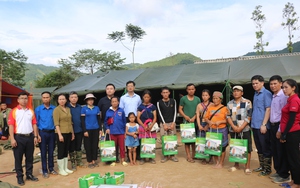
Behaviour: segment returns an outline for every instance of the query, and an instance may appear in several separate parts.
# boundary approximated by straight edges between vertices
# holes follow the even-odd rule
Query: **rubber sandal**
[[[291,186],[287,183],[281,183],[283,184],[279,184],[279,186],[285,187],[289,187]]]
[[[230,167],[228,170],[228,172],[233,172],[237,170],[237,168],[235,167]]]
[[[191,158],[186,160],[191,163],[195,163],[195,161]]]
[[[124,160],[124,162],[122,162],[123,167],[124,166],[128,166],[128,162],[127,164]]]
[[[253,172],[249,169],[245,169],[244,173],[247,175],[253,174],[251,173]]]
[[[209,163],[205,160],[207,159],[203,159],[201,162],[202,165],[207,165]]]
[[[115,162],[111,163],[110,166],[113,166],[111,167],[116,166],[116,163]]]

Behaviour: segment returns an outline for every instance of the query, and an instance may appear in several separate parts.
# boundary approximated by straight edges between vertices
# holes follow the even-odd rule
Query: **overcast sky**
[[[10,52],[20,48],[28,58],[29,63],[52,65],[57,66],[57,59],[66,58],[81,49],[92,48],[105,52],[110,51],[120,52],[126,63],[132,63],[131,53],[120,44],[107,39],[107,35],[113,31],[121,31],[125,29],[125,25],[130,23],[140,26],[147,34],[142,40],[136,44],[135,62],[140,63],[162,59],[170,54],[183,53],[190,53],[203,59],[210,59],[241,56],[252,50],[256,42],[255,33],[256,28],[251,18],[255,6],[262,5],[262,10],[267,20],[263,27],[264,39],[271,44],[265,50],[279,50],[285,47],[288,40],[287,35],[287,30],[283,30],[281,24],[282,20],[282,10],[288,1],[277,0],[177,0],[0,0],[0,48]],[[300,15],[300,1],[289,1],[295,5],[296,12]],[[300,31],[296,32],[294,41],[299,41]],[[125,44],[131,47],[130,41],[126,39]]]

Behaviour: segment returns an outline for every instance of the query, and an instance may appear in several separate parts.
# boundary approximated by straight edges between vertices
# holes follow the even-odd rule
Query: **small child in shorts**
[[[130,165],[137,165],[136,160],[136,149],[138,145],[139,147],[139,143],[138,132],[139,126],[136,122],[136,117],[134,113],[132,112],[131,111],[128,115],[129,122],[126,125],[126,135],[125,144],[128,148],[129,152]]]

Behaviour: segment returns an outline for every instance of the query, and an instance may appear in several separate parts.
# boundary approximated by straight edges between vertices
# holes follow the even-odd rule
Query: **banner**
[[[177,143],[177,135],[166,135],[162,137],[162,152],[164,156],[173,155],[174,155],[178,154]]]
[[[248,153],[248,140],[246,139],[230,139],[230,147],[229,158],[229,162],[235,162],[242,163],[246,164],[247,163]]]
[[[188,123],[184,124],[180,124],[181,141],[183,143],[195,143],[196,139],[195,127],[194,123]]]
[[[205,154],[220,156],[222,152],[222,133],[208,132],[206,134]]]

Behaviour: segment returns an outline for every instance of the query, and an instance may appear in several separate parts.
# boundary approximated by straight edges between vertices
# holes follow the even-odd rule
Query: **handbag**
[[[109,117],[107,120],[107,125],[112,125],[114,122],[114,118],[116,114],[117,110],[116,110],[113,115],[113,117]]]
[[[218,127],[217,129],[217,133],[211,131],[206,133],[206,138],[205,136],[206,141],[205,145],[205,149],[204,153],[207,154],[212,155],[221,156],[222,152],[222,138],[223,134],[218,132]]]
[[[229,162],[235,162],[242,163],[246,164],[247,163],[248,155],[248,141],[247,139],[243,139],[243,133],[241,133],[241,139],[237,139],[236,136],[236,132],[235,134],[235,138],[230,139],[230,147],[229,158]]]
[[[157,123],[154,123],[153,127],[151,128],[151,132],[155,132],[154,131],[158,132],[160,129]],[[151,122],[152,124],[152,119],[150,119],[147,112],[146,113],[148,118],[144,123],[144,125],[150,126]],[[146,109],[147,108],[149,108],[154,104],[151,104],[144,109],[141,111],[141,115]]]
[[[155,158],[155,150],[156,142],[155,138],[152,138],[151,133],[150,131],[150,138],[142,138],[141,140],[140,153],[140,157],[143,158]]]
[[[115,145],[115,141],[111,140],[110,133],[109,135],[109,139],[108,141],[102,140],[99,141],[99,145],[101,157],[101,161],[104,162],[112,161],[116,161],[116,154]],[[105,133],[105,137],[106,139],[106,135]]]

